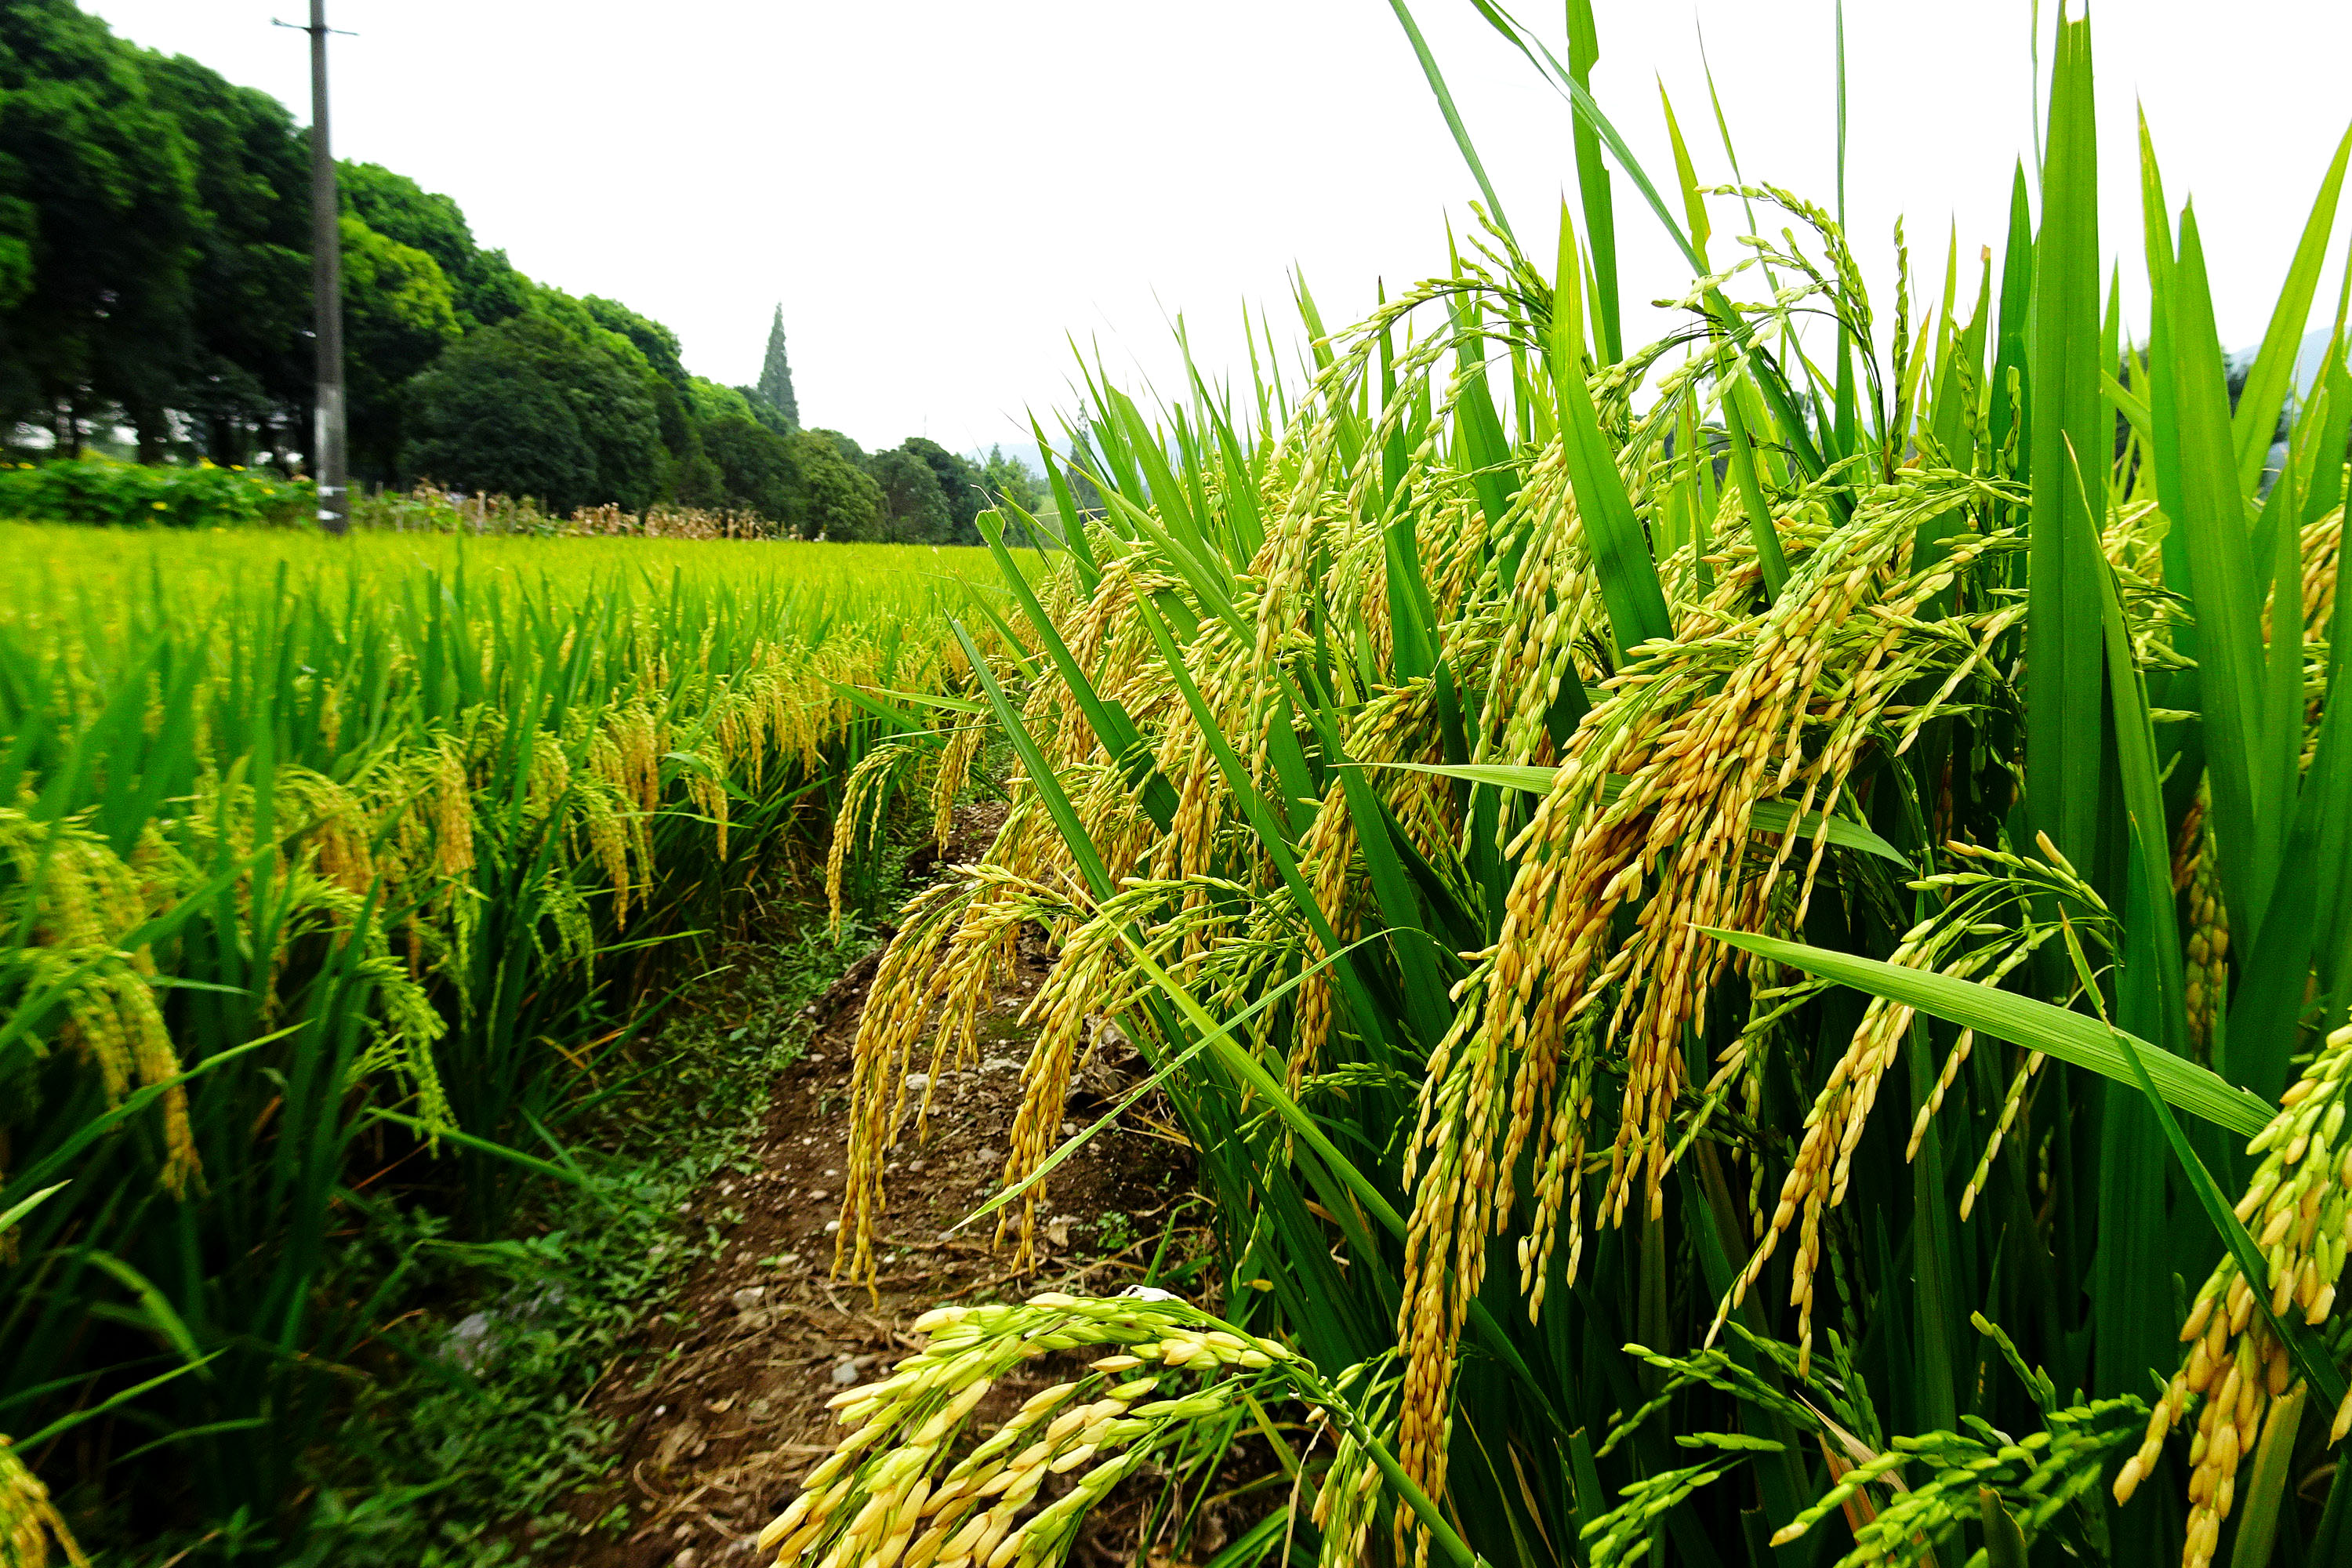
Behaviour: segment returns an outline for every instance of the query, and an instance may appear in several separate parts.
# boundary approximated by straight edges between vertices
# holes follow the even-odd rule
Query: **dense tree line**
[[[65,452],[119,426],[134,432],[141,459],[296,463],[308,442],[314,391],[310,336],[310,209],[307,131],[268,94],[233,85],[196,61],[137,47],[66,0],[7,0],[0,5],[0,431],[44,428]],[[339,168],[351,458],[356,481],[404,485],[422,478],[470,490],[533,495],[554,512],[610,502],[752,509],[808,536],[943,542],[976,541],[975,516],[996,492],[1034,507],[1037,488],[1017,460],[975,464],[920,437],[870,457],[839,433],[802,427],[778,309],[759,386],[728,387],[687,372],[670,330],[612,300],[571,295],[518,272],[502,251],[479,247],[457,203],[378,164],[343,162]]]

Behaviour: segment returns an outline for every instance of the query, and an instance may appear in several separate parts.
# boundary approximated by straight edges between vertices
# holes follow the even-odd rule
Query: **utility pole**
[[[312,163],[314,332],[316,387],[311,465],[318,495],[318,520],[329,533],[342,535],[350,525],[341,275],[338,184],[330,138],[325,0],[310,0],[310,39],[312,87],[311,154]]]

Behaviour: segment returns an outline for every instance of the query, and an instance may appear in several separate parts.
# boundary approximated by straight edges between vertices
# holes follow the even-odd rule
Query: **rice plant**
[[[386,1328],[406,1265],[352,1246],[387,1202],[432,1202],[454,1215],[459,1238],[499,1237],[522,1177],[581,1181],[562,1130],[641,1072],[629,1049],[670,984],[662,952],[739,917],[767,868],[815,845],[864,752],[905,725],[867,690],[953,683],[961,660],[939,616],[966,597],[950,552],[777,544],[113,532],[9,526],[0,535],[0,1428],[17,1436],[0,1455],[9,1551],[38,1562],[50,1503],[132,1537],[195,1522],[292,1552],[300,1524],[300,1465],[363,1375],[354,1357]]]
[[[1598,43],[1588,0],[1571,0],[1565,49],[1480,3],[1574,114],[1579,203],[1543,264],[1487,193],[1453,267],[1335,333],[1299,290],[1313,360],[1304,390],[1261,379],[1240,396],[1201,375],[1153,415],[1098,377],[1069,443],[1103,498],[1033,582],[1007,570],[1027,649],[966,650],[1017,766],[1011,815],[984,860],[908,907],[861,1032],[838,1266],[870,1275],[906,1072],[974,1051],[973,1013],[1028,921],[1055,937],[999,1216],[1024,1257],[1055,1163],[1066,1092],[1105,1019],[1141,1044],[1179,1111],[1217,1216],[1223,1316],[1350,1394],[1348,1450],[1307,1450],[1295,1513],[1251,1550],[1285,1562],[1560,1563],[2335,1562],[2352,1551],[2335,1447],[2347,1427],[2345,1079],[2352,1062],[2352,731],[2333,721],[2348,423],[2345,296],[2317,382],[2293,385],[2352,146],[2337,146],[2234,405],[2193,206],[2170,204],[2151,139],[2123,154],[2146,199],[2144,235],[2102,240],[2089,22],[2059,18],[2041,163],[2018,170],[2006,238],[1924,276],[1895,230],[1896,297],[1873,300],[1848,236],[1821,205],[1758,178],[1709,186],[1668,110],[1675,170],[1654,180],[1588,91]],[[905,1488],[916,1473],[971,1476],[934,1415],[916,1447],[861,1424],[772,1540],[790,1561],[960,1568],[1059,1561],[1067,1498],[971,1531]],[[1623,350],[1613,204],[1633,191],[1688,261],[1680,330]],[[2152,320],[2126,333],[2111,252],[2144,250]],[[1142,1334],[1143,1308],[1040,1305]],[[827,1533],[807,1521],[859,1496],[897,1500]],[[849,1406],[905,1397],[911,1369]]]

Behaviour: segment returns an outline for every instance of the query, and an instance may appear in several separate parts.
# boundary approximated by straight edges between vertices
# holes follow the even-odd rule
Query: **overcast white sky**
[[[479,241],[568,291],[614,296],[677,331],[690,369],[732,384],[756,378],[772,307],[782,301],[803,416],[878,447],[923,432],[959,450],[1020,437],[1024,410],[1067,401],[1070,337],[1099,344],[1113,368],[1173,384],[1168,322],[1181,310],[1204,367],[1244,379],[1241,302],[1287,310],[1287,269],[1302,267],[1332,325],[1362,310],[1381,278],[1394,287],[1442,268],[1445,223],[1475,191],[1389,7],[1380,0],[1194,0],[1181,7],[1108,0],[866,0],[847,5],[797,0],[330,0],[334,39],[336,151],[387,165],[459,200]],[[2110,0],[2095,11],[2106,247],[2138,256],[2134,95],[2147,105],[2173,201],[2196,197],[2227,344],[2257,341],[2319,179],[2351,112],[2352,4],[2288,0],[2227,7],[2182,0]],[[1914,257],[1937,269],[1954,220],[1966,258],[2001,237],[2011,161],[2030,152],[2029,0],[1850,0],[1848,207],[1857,249],[1884,279],[1894,218],[1906,214]],[[1603,49],[1594,89],[1655,178],[1672,183],[1654,78],[1665,82],[1705,181],[1728,178],[1707,110],[1697,36],[1701,27],[1746,173],[1833,202],[1832,0],[1596,0]],[[1568,110],[1463,0],[1421,0],[1418,11],[1521,238],[1548,256],[1560,193],[1573,179]],[[308,119],[307,40],[269,22],[299,19],[305,0],[82,0],[123,35],[271,91]],[[1623,179],[1616,184],[1632,342],[1665,330],[1645,301],[1682,291],[1685,270]],[[2340,229],[2319,311],[2331,317],[2344,246]],[[1522,10],[1556,31],[1558,5]]]

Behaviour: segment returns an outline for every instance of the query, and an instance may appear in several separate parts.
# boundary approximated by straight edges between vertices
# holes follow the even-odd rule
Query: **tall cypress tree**
[[[776,308],[766,348],[762,372],[758,384],[758,392],[782,413],[793,429],[801,426],[787,354],[781,307],[780,303]]]

